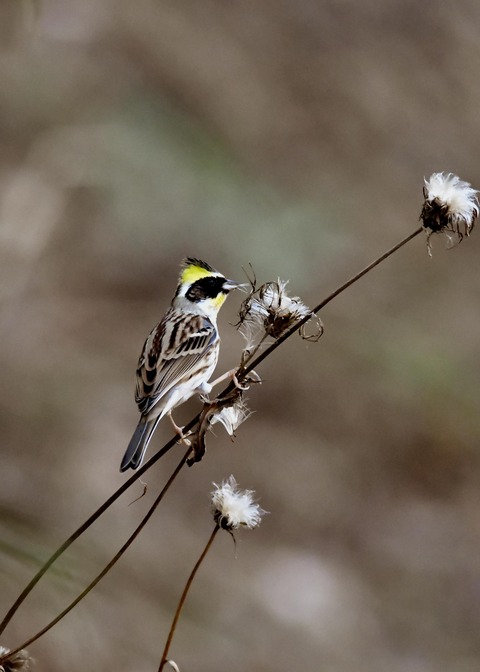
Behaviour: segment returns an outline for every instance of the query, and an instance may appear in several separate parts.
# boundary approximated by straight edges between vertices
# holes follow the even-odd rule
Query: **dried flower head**
[[[240,330],[247,343],[247,349],[252,348],[260,335],[265,335],[278,338],[293,325],[302,319],[313,314],[309,308],[297,297],[289,297],[286,291],[287,282],[279,279],[275,282],[268,282],[256,289],[252,288],[251,293],[243,303],[240,313]]]
[[[474,222],[479,213],[479,206],[476,194],[479,193],[468,183],[451,173],[433,173],[429,179],[425,180],[424,193],[425,199],[420,217],[424,227],[432,233],[444,231],[456,234],[460,242],[464,236],[469,236],[474,226]]]
[[[214,483],[215,489],[212,493],[212,511],[215,522],[223,529],[231,531],[243,527],[253,529],[260,524],[262,516],[266,513],[253,499],[254,491],[248,490],[241,491],[238,487],[235,479],[232,474],[227,480],[222,482],[221,487]]]
[[[227,432],[232,437],[234,437],[236,431],[241,424],[251,415],[251,411],[247,408],[240,395],[239,395],[231,406],[225,406],[220,410],[215,411],[209,421],[211,426],[218,423],[222,424]]]
[[[3,659],[0,666],[0,672],[28,672],[32,669],[33,663],[33,659],[28,654],[27,650],[21,650],[9,657],[9,649],[8,649],[0,645],[0,659]]]

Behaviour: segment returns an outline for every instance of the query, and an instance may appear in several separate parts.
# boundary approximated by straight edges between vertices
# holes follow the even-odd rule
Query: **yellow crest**
[[[184,260],[180,277],[180,282],[186,284],[191,284],[204,277],[209,276],[216,272],[214,269],[204,262],[194,258],[188,258]]]

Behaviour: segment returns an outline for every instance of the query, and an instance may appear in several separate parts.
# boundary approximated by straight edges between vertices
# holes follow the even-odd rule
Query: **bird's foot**
[[[191,432],[184,434],[183,430],[184,428],[177,425],[174,420],[170,411],[168,416],[175,432],[179,438],[178,442],[188,447],[192,446],[191,445],[191,441],[187,438],[191,433]]]

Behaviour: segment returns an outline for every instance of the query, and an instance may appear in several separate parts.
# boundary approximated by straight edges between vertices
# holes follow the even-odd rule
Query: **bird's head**
[[[238,283],[227,279],[219,272],[206,263],[198,259],[188,257],[182,263],[180,276],[176,294],[176,298],[182,298],[191,304],[191,307],[211,317],[216,315],[223,304],[229,292],[233,289],[239,287]]]

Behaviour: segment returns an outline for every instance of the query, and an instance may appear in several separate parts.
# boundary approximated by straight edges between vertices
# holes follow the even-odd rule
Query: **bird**
[[[217,326],[217,315],[230,291],[241,286],[223,275],[205,262],[193,257],[187,257],[181,264],[177,289],[168,311],[146,338],[137,366],[135,399],[141,416],[121,462],[120,472],[141,467],[149,443],[158,424],[164,416],[168,416],[181,440],[187,443],[181,427],[177,426],[172,417],[172,410],[197,393],[207,395],[213,386],[228,375],[223,376],[212,383],[208,383],[217,364],[220,346],[220,338]]]

